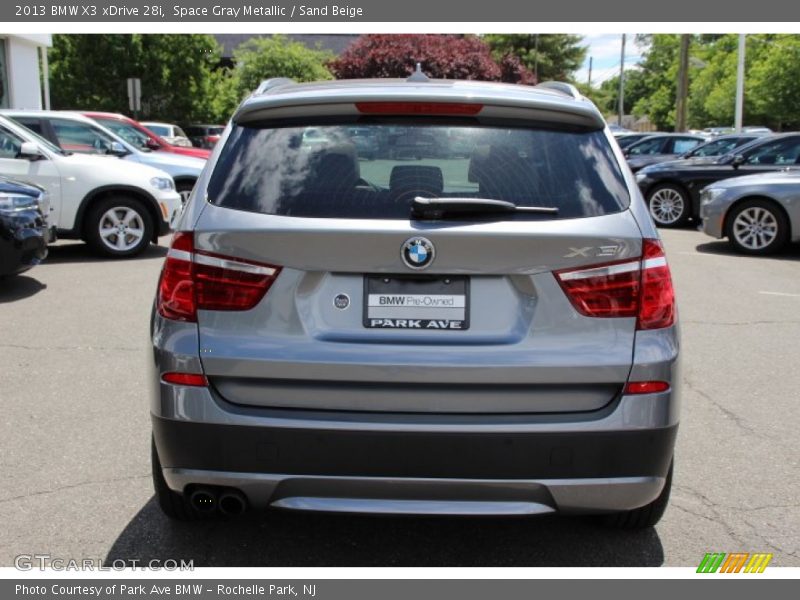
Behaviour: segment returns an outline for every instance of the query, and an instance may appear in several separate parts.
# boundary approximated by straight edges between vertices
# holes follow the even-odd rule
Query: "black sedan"
[[[624,149],[624,154],[631,169],[634,173],[649,165],[676,158],[705,142],[706,138],[698,135],[679,133],[665,133],[648,136]]]
[[[38,187],[18,182],[4,177],[0,177],[0,277],[19,274],[33,267],[46,258],[49,232],[45,215],[49,212],[46,194]]]
[[[711,183],[733,177],[780,170],[800,165],[800,133],[788,133],[761,138],[720,157],[703,157],[665,162],[647,167],[639,171],[635,177],[656,224],[660,226],[678,226],[699,215],[700,191]]]

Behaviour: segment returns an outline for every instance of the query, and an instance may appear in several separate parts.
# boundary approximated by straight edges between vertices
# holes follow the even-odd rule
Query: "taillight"
[[[402,115],[439,115],[462,116],[475,116],[483,109],[483,104],[428,102],[360,102],[355,104],[357,109],[361,114]]]
[[[674,323],[675,315],[674,293],[669,270],[661,244],[658,240],[644,239],[641,259],[615,262],[583,268],[562,270],[555,272],[556,279],[579,314],[591,317],[637,317],[637,329],[644,330],[668,327]]]
[[[631,382],[627,383],[624,390],[624,394],[628,395],[637,394],[646,394],[663,392],[669,390],[670,386],[668,382],[660,381],[641,381],[639,382]]]
[[[161,378],[164,382],[176,385],[203,387],[207,386],[208,382],[205,375],[201,374],[177,372],[169,372],[162,374]]]
[[[197,322],[197,310],[239,311],[252,309],[260,302],[280,272],[280,268],[262,263],[217,254],[195,249],[192,232],[177,232],[174,236],[163,267],[158,289],[157,310],[165,318],[184,321]]]

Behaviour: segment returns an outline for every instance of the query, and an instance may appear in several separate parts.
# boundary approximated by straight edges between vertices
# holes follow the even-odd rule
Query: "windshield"
[[[221,206],[270,214],[308,217],[409,219],[413,198],[477,198],[503,200],[516,204],[558,208],[558,218],[592,216],[618,212],[627,206],[629,199],[622,175],[603,132],[578,132],[478,126],[450,126],[395,122],[386,124],[332,125],[275,128],[235,127],[211,178],[208,189],[210,201]],[[531,215],[510,214],[502,218],[538,218]]]
[[[115,134],[120,137],[133,146],[140,148],[145,149],[150,138],[140,131],[134,126],[128,123],[114,119],[95,118],[95,120]]]
[[[686,155],[690,157],[699,157],[718,156],[730,153],[733,150],[744,141],[742,138],[735,138],[731,139],[721,139],[708,142],[699,146]]]

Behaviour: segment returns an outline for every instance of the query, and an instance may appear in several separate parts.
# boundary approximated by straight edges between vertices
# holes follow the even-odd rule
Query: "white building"
[[[31,109],[49,108],[48,66],[46,49],[52,45],[52,37],[48,34],[35,34],[11,35],[0,33],[0,108]]]

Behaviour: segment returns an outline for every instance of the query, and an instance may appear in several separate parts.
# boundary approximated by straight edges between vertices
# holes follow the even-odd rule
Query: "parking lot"
[[[149,311],[167,239],[135,260],[121,261],[96,259],[82,243],[58,242],[46,263],[23,276],[0,283],[0,444],[3,479],[0,491],[0,565],[10,566],[18,554],[46,553],[62,559],[192,559],[200,566],[696,566],[706,552],[773,552],[773,566],[800,566],[800,377],[798,343],[800,339],[800,245],[776,257],[754,258],[732,255],[725,244],[691,229],[662,231],[678,294],[683,342],[682,409],[672,501],[664,519],[655,530],[632,533],[605,530],[586,518],[470,519],[353,517],[273,512],[227,521],[186,524],[168,522],[154,503],[150,479],[148,402],[145,372]]]

